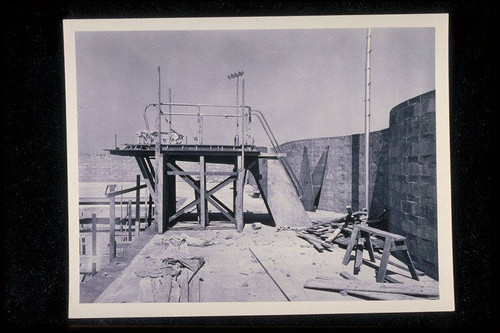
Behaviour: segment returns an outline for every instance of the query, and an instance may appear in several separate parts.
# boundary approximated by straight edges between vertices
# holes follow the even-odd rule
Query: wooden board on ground
[[[434,297],[439,295],[439,289],[437,284],[420,283],[411,285],[409,284],[397,284],[365,282],[334,278],[330,279],[319,279],[317,278],[308,280],[304,285],[305,288],[324,290],[337,291],[347,290],[378,292],[393,293],[397,293],[409,295],[426,296]]]
[[[280,269],[273,264],[268,256],[270,254],[265,252],[258,248],[254,247],[255,248],[249,248],[250,251],[259,262],[262,266],[266,272],[271,278],[282,292],[286,299],[290,301],[304,301],[308,300],[306,295],[302,289],[298,285],[293,283],[289,277]]]

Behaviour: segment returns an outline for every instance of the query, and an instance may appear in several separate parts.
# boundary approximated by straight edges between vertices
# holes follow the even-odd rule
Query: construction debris
[[[188,236],[183,234],[179,237],[162,238],[163,247],[153,252],[145,254],[143,258],[144,262],[140,269],[135,271],[136,276],[140,277],[138,298],[140,302],[189,302],[189,284],[193,278],[205,263],[204,258],[199,256],[191,256],[189,252],[188,245],[195,246],[206,246],[214,244],[210,241]],[[200,283],[194,283],[195,287]]]

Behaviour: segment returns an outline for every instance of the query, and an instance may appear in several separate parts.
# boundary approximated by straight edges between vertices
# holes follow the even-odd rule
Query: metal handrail
[[[198,107],[198,112],[194,113],[169,113],[169,115],[182,116],[187,116],[208,117],[243,118],[247,116],[246,114],[220,114],[204,114],[200,112],[201,107],[210,108],[231,108],[240,107],[248,110],[248,115],[255,114],[259,120],[275,151],[279,154],[283,154],[279,144],[262,112],[258,110],[253,110],[250,106],[242,105],[225,105],[211,104],[189,103],[160,103],[160,106]],[[278,158],[284,167],[287,174],[291,180],[295,188],[297,194],[299,198],[303,196],[303,190],[289,163],[284,156],[278,156]],[[149,131],[149,125],[146,114],[148,108],[152,106],[158,106],[158,103],[150,103],[144,110],[144,119],[147,130]],[[242,149],[242,156],[244,156],[244,149]],[[160,115],[165,115],[162,111]]]
[[[282,154],[283,153],[273,133],[262,112],[258,110],[249,110],[249,114],[253,113],[257,116],[273,147],[277,153]],[[300,199],[303,194],[303,190],[300,184],[288,162],[284,156],[278,156],[278,158],[284,167],[287,174],[291,180],[295,188],[297,194]]]

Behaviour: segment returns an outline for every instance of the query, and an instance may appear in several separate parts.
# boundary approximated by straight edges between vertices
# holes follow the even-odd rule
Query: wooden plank
[[[338,236],[340,233],[342,229],[342,228],[338,227],[340,228],[337,228],[325,241],[325,242],[330,243],[334,241]]]
[[[304,284],[304,288],[313,289],[333,291],[339,291],[344,290],[348,291],[352,290],[357,291],[364,291],[388,293],[399,293],[408,295],[425,296],[439,296],[439,288],[435,285],[420,283],[422,284],[398,284],[378,283],[355,281],[343,279],[310,279]]]
[[[139,286],[139,293],[138,298],[139,302],[144,303],[150,303],[154,302],[154,296],[152,287],[152,279],[153,278],[147,277],[140,279]]]
[[[179,275],[177,279],[180,289],[180,293],[179,302],[185,303],[189,302],[189,285],[188,281],[189,279],[188,274],[189,270],[187,268],[183,268],[180,275]]]
[[[319,244],[324,248],[330,251],[332,250],[334,246],[330,244],[324,242],[316,238],[312,237],[300,232],[296,232],[297,236],[308,239]]]
[[[113,197],[123,194],[139,190],[143,188],[145,188],[148,186],[145,184],[141,184],[143,185],[138,185],[134,187],[121,190],[117,191],[111,191],[106,194],[106,197],[110,198]]]
[[[310,238],[305,237],[305,235],[300,233],[296,233],[299,238],[303,239],[313,246],[318,252],[322,252],[324,249],[319,243]]]
[[[389,293],[372,292],[366,291],[355,291],[349,290],[351,291],[345,291],[347,295],[355,296],[359,297],[372,299],[375,300],[418,300],[423,298],[421,298],[403,294]]]
[[[370,227],[366,225],[361,224],[358,224],[353,228],[357,228],[363,231],[370,232],[368,233],[373,234],[388,238],[392,238],[396,241],[401,241],[406,239],[405,237],[397,234],[387,232],[376,228]]]
[[[167,174],[168,175],[184,176],[197,175],[199,174],[199,172],[193,171],[168,171]],[[208,171],[204,174],[206,174],[206,176],[235,176],[238,174],[235,172],[228,172]]]
[[[306,301],[307,297],[303,290],[293,283],[290,278],[287,277],[285,273],[275,266],[275,264],[269,261],[267,256],[262,250],[255,248],[248,248],[252,254],[272,280],[288,301]]]
[[[389,282],[390,283],[394,283],[401,284],[404,283],[400,281],[386,274],[388,273],[386,271],[385,281]]]
[[[343,271],[339,273],[341,277],[343,277],[344,279],[358,281],[360,280],[356,277],[347,272]]]

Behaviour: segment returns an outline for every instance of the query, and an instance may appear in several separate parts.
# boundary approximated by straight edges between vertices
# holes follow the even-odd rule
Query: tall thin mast
[[[370,160],[369,156],[370,150],[370,98],[371,72],[370,56],[371,52],[371,28],[367,28],[366,47],[366,55],[365,78],[365,207],[367,211],[367,219],[369,212],[369,196],[370,166]]]

